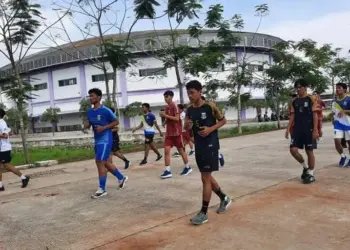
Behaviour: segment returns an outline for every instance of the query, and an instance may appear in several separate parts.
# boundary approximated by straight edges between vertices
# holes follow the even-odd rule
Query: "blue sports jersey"
[[[349,131],[350,129],[350,116],[346,115],[340,118],[338,115],[340,110],[350,110],[350,96],[346,96],[342,99],[338,99],[336,98],[333,102],[332,106],[332,110],[334,115],[334,129],[339,130],[345,131]]]
[[[108,129],[100,133],[96,132],[95,130],[96,126],[105,126],[116,120],[116,117],[110,109],[102,105],[101,106],[101,107],[97,109],[96,110],[92,108],[88,110],[87,117],[89,122],[93,129],[94,133],[95,144],[112,144],[113,138],[111,129]]]
[[[155,134],[154,123],[156,119],[155,115],[152,113],[150,112],[142,116],[141,119],[143,123],[144,129],[144,134],[147,135],[153,135]]]

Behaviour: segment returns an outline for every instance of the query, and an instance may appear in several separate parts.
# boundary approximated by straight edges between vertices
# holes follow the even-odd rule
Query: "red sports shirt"
[[[317,102],[317,112],[318,120],[323,120],[323,109],[326,108],[326,105],[324,101],[319,99]]]
[[[175,121],[168,119],[166,119],[166,136],[177,136],[181,135],[182,131],[182,127],[181,120],[180,118],[179,121]],[[170,116],[174,117],[178,115],[179,115],[179,110],[177,105],[173,102],[169,104],[165,108],[165,113]]]

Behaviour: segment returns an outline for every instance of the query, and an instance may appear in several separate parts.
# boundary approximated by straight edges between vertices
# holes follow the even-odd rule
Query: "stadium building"
[[[21,66],[21,71],[25,78],[30,80],[35,89],[35,99],[28,101],[28,115],[33,118],[29,129],[35,132],[46,132],[51,131],[51,125],[40,121],[40,116],[47,108],[54,107],[60,108],[60,120],[58,124],[58,131],[65,131],[82,130],[82,121],[79,109],[79,101],[87,97],[87,93],[90,88],[99,88],[106,94],[104,76],[102,70],[91,63],[91,59],[102,60],[97,39],[90,39],[42,51],[26,57]],[[163,95],[164,91],[169,89],[175,92],[175,101],[179,102],[179,92],[174,68],[164,69],[161,61],[153,57],[149,52],[148,44],[149,36],[155,31],[141,31],[130,34],[135,46],[130,49],[135,55],[137,63],[125,71],[117,71],[116,75],[117,83],[116,93],[121,115],[120,120],[121,126],[125,128],[133,127],[139,123],[139,118],[130,118],[123,115],[123,109],[129,104],[137,101],[150,103],[153,112],[158,113],[164,105]],[[241,58],[244,50],[251,68],[258,76],[263,70],[263,62],[272,63],[271,51],[272,46],[281,41],[280,38],[264,34],[245,33],[239,33],[241,37],[241,43],[235,46],[232,51],[237,58]],[[189,45],[194,48],[198,46],[198,40],[190,38],[183,29],[176,42],[181,45]],[[242,93],[250,92],[253,99],[264,99],[264,88],[256,88],[253,84],[242,89]],[[219,68],[210,70],[216,79],[225,80],[229,73],[229,66],[223,63]],[[2,82],[0,100],[8,108],[13,107],[13,103],[6,97],[6,91],[11,87],[10,83]],[[215,30],[206,30],[201,35],[199,40],[206,42],[217,39]],[[170,42],[168,30],[158,30],[157,36],[163,45]],[[254,119],[257,114],[254,108],[242,109],[242,119]],[[228,120],[235,120],[237,116],[236,108],[227,107],[226,116]],[[112,85],[113,73],[111,65],[107,62],[106,63],[108,69],[109,87],[112,94]],[[4,78],[11,72],[10,65],[0,68],[0,78]],[[220,90],[218,102],[227,102],[229,94]],[[181,76],[184,81],[197,78],[186,74],[180,69]],[[156,43],[153,48],[159,48],[160,44]],[[116,35],[111,35],[107,38],[119,37]],[[200,76],[200,81],[205,82]]]

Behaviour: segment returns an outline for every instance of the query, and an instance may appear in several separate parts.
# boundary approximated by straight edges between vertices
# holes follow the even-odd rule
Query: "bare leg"
[[[343,150],[342,139],[334,139],[335,147],[338,153],[341,155],[343,154]]]
[[[188,165],[188,158],[186,153],[185,152],[184,148],[179,148],[177,149],[182,158],[184,163],[187,168]]]
[[[147,160],[149,153],[150,145],[152,144],[145,144],[144,147],[144,159]]]
[[[119,151],[115,151],[117,152],[112,153],[120,159],[124,161],[127,161],[126,157]]]
[[[301,164],[305,162],[303,157],[299,152],[298,148],[296,147],[292,147],[294,148],[290,148],[290,152],[293,157]]]
[[[164,156],[165,162],[165,166],[168,167],[170,166],[171,160],[170,161],[171,148],[170,146],[166,146],[164,149],[165,158]]]
[[[315,158],[314,153],[311,149],[311,151],[306,151],[306,152],[308,159],[308,165],[309,169],[314,170],[315,166]]]
[[[160,153],[153,142],[150,144],[149,143],[149,147],[154,151],[155,155],[156,153],[159,157]]]
[[[20,171],[10,164],[6,163],[5,165],[4,163],[4,166],[8,171],[13,173],[19,177],[23,176],[22,175],[22,173]]]

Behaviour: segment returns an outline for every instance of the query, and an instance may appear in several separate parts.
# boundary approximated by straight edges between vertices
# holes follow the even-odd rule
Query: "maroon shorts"
[[[170,147],[183,148],[184,146],[183,140],[183,136],[181,135],[177,136],[166,136],[165,139],[164,146],[166,147]]]
[[[182,134],[183,140],[185,144],[191,141],[191,139],[189,131],[184,131],[186,132],[182,132]]]

